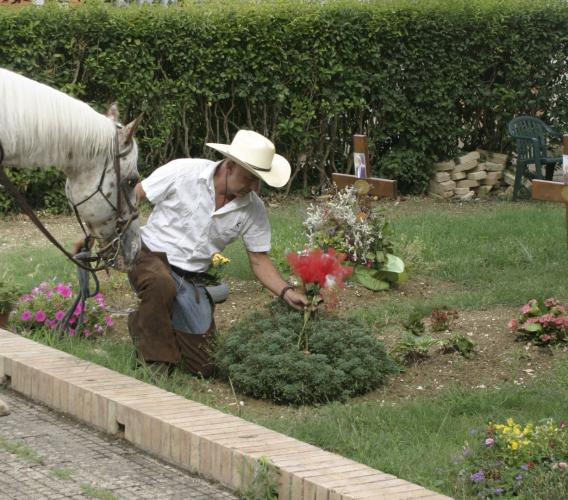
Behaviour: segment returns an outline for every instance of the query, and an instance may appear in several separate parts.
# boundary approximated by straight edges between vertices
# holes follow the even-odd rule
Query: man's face
[[[227,181],[227,194],[237,197],[242,197],[246,195],[250,192],[258,189],[259,183],[259,178],[254,175],[239,165],[233,162],[230,163],[228,172]]]

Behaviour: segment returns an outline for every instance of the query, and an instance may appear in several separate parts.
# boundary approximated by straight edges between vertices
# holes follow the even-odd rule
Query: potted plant
[[[14,287],[8,283],[4,281],[0,280],[0,328],[4,328],[7,326],[8,320],[9,315],[13,307],[16,303],[18,299],[19,295],[18,291]]]

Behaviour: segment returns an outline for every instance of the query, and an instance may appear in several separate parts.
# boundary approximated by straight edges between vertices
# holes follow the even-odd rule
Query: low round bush
[[[236,389],[250,396],[260,399],[269,399],[277,403],[298,405],[324,403],[335,400],[341,400],[373,390],[383,382],[386,373],[398,371],[397,365],[388,355],[383,344],[358,319],[321,315],[308,323],[309,333],[309,353],[298,349],[298,339],[303,323],[303,315],[295,311],[290,311],[283,304],[273,303],[267,309],[253,314],[230,329],[219,341],[214,355],[220,376],[230,379]]]

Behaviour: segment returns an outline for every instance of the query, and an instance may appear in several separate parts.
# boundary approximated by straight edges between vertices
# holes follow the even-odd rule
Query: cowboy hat
[[[287,183],[290,177],[291,169],[289,162],[283,157],[275,153],[275,147],[272,142],[260,134],[249,130],[239,130],[230,145],[214,143],[207,143],[206,145],[220,152],[227,157],[258,177],[272,187],[282,187]]]

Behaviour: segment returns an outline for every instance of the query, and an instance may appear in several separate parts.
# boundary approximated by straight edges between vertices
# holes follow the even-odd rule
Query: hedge
[[[455,156],[460,140],[465,149],[481,147],[497,151],[510,149],[505,124],[517,113],[542,113],[546,121],[561,127],[568,123],[567,82],[568,4],[561,0],[527,0],[337,1],[315,2],[291,0],[254,2],[196,2],[166,9],[160,6],[116,8],[96,2],[70,9],[61,7],[0,9],[0,64],[76,96],[102,111],[109,102],[117,99],[126,119],[144,111],[145,119],[139,136],[142,174],[178,156],[211,156],[204,142],[229,142],[237,128],[248,127],[270,136],[293,165],[293,187],[322,186],[334,171],[346,172],[352,169],[351,143],[354,132],[368,134],[372,173],[397,179],[402,192],[423,192],[434,160]]]

